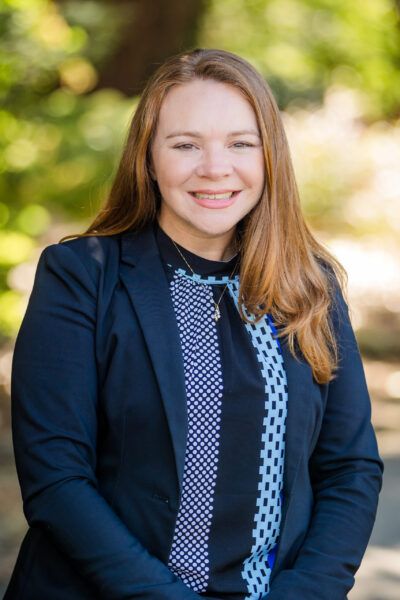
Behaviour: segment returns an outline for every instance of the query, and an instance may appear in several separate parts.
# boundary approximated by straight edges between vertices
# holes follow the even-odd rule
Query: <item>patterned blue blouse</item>
[[[230,277],[238,257],[234,257],[228,262],[208,260],[178,246],[196,275],[190,271],[168,235],[155,223],[155,234],[168,281],[180,337],[187,395],[188,434],[181,499],[168,561],[168,567],[191,588],[202,596],[220,597],[231,600],[260,599],[268,596],[270,576],[280,531],[287,403],[287,384],[281,351],[272,320],[269,315],[257,323],[243,323],[238,311],[239,276]],[[228,285],[219,304],[221,318],[215,321],[213,297],[217,303],[226,284]]]

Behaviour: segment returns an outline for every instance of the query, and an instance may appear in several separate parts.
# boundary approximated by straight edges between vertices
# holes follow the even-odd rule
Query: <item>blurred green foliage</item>
[[[100,63],[115,41],[109,32],[122,16],[110,7],[100,2],[65,3],[64,11],[79,14],[80,22],[72,18],[68,21],[55,3],[43,0],[2,0],[0,7],[0,105],[0,299],[0,333],[6,337],[16,333],[24,309],[23,294],[13,288],[10,276],[11,269],[23,261],[34,259],[37,239],[44,234],[54,220],[61,219],[89,220],[96,212],[111,181],[111,176],[136,99],[127,98],[116,90],[106,89],[90,93],[97,81],[96,63]]]
[[[0,336],[9,337],[17,332],[25,306],[26,295],[17,268],[22,263],[36,262],[38,242],[54,222],[72,219],[86,224],[96,213],[107,194],[137,98],[128,98],[115,89],[95,90],[101,65],[117,44],[124,13],[123,5],[96,0],[54,2],[50,0],[0,0]],[[400,52],[398,19],[394,5],[388,0],[246,0],[209,0],[200,29],[199,46],[225,48],[244,56],[267,77],[283,112],[293,116],[297,139],[292,140],[299,156],[312,156],[312,172],[307,172],[307,161],[298,166],[306,208],[317,226],[335,227],[342,218],[343,206],[351,188],[359,186],[369,159],[353,168],[346,167],[346,157],[338,161],[339,169],[328,165],[342,155],[343,136],[337,133],[332,147],[319,135],[320,127],[329,122],[333,112],[322,111],[322,121],[313,126],[303,123],[301,110],[316,110],[323,106],[326,91],[337,84],[357,92],[358,118],[370,123],[399,115],[400,97]],[[346,126],[343,135],[354,135],[354,126]]]
[[[221,47],[239,54],[246,58],[263,73],[272,87],[282,110],[293,104],[306,106],[320,104],[326,89],[333,84],[339,84],[362,92],[364,107],[364,116],[371,121],[398,116],[400,104],[400,38],[399,5],[393,0],[288,0],[209,0],[209,8],[203,19],[201,42],[205,47]]]

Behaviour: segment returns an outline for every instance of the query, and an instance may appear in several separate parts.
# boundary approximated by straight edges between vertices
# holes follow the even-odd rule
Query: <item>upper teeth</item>
[[[198,193],[194,192],[195,197],[196,197],[200,199],[227,199],[231,197],[233,193],[233,192],[228,193],[212,194],[206,194]]]

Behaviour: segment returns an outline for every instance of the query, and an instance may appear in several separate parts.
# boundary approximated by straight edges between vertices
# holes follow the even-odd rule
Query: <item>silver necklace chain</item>
[[[221,318],[221,315],[219,307],[222,297],[228,285],[228,283],[227,282],[222,292],[218,301],[216,303],[213,297],[214,307],[214,318],[216,322]],[[196,274],[176,244],[172,238],[171,239],[171,240],[176,248],[188,267],[192,271],[193,275],[197,275]],[[236,270],[236,269],[238,265],[238,259],[230,276],[228,277],[231,279]]]

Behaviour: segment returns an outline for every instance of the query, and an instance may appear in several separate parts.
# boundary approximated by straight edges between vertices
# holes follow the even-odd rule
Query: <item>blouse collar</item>
[[[237,253],[227,261],[219,261],[207,259],[191,252],[176,242],[175,242],[181,252],[195,273],[202,276],[231,275],[232,272],[239,258]],[[154,232],[161,256],[164,262],[176,269],[182,270],[192,275],[191,271],[176,248],[172,240],[161,227],[156,219],[154,225]],[[239,264],[235,271],[235,277],[239,271]]]

